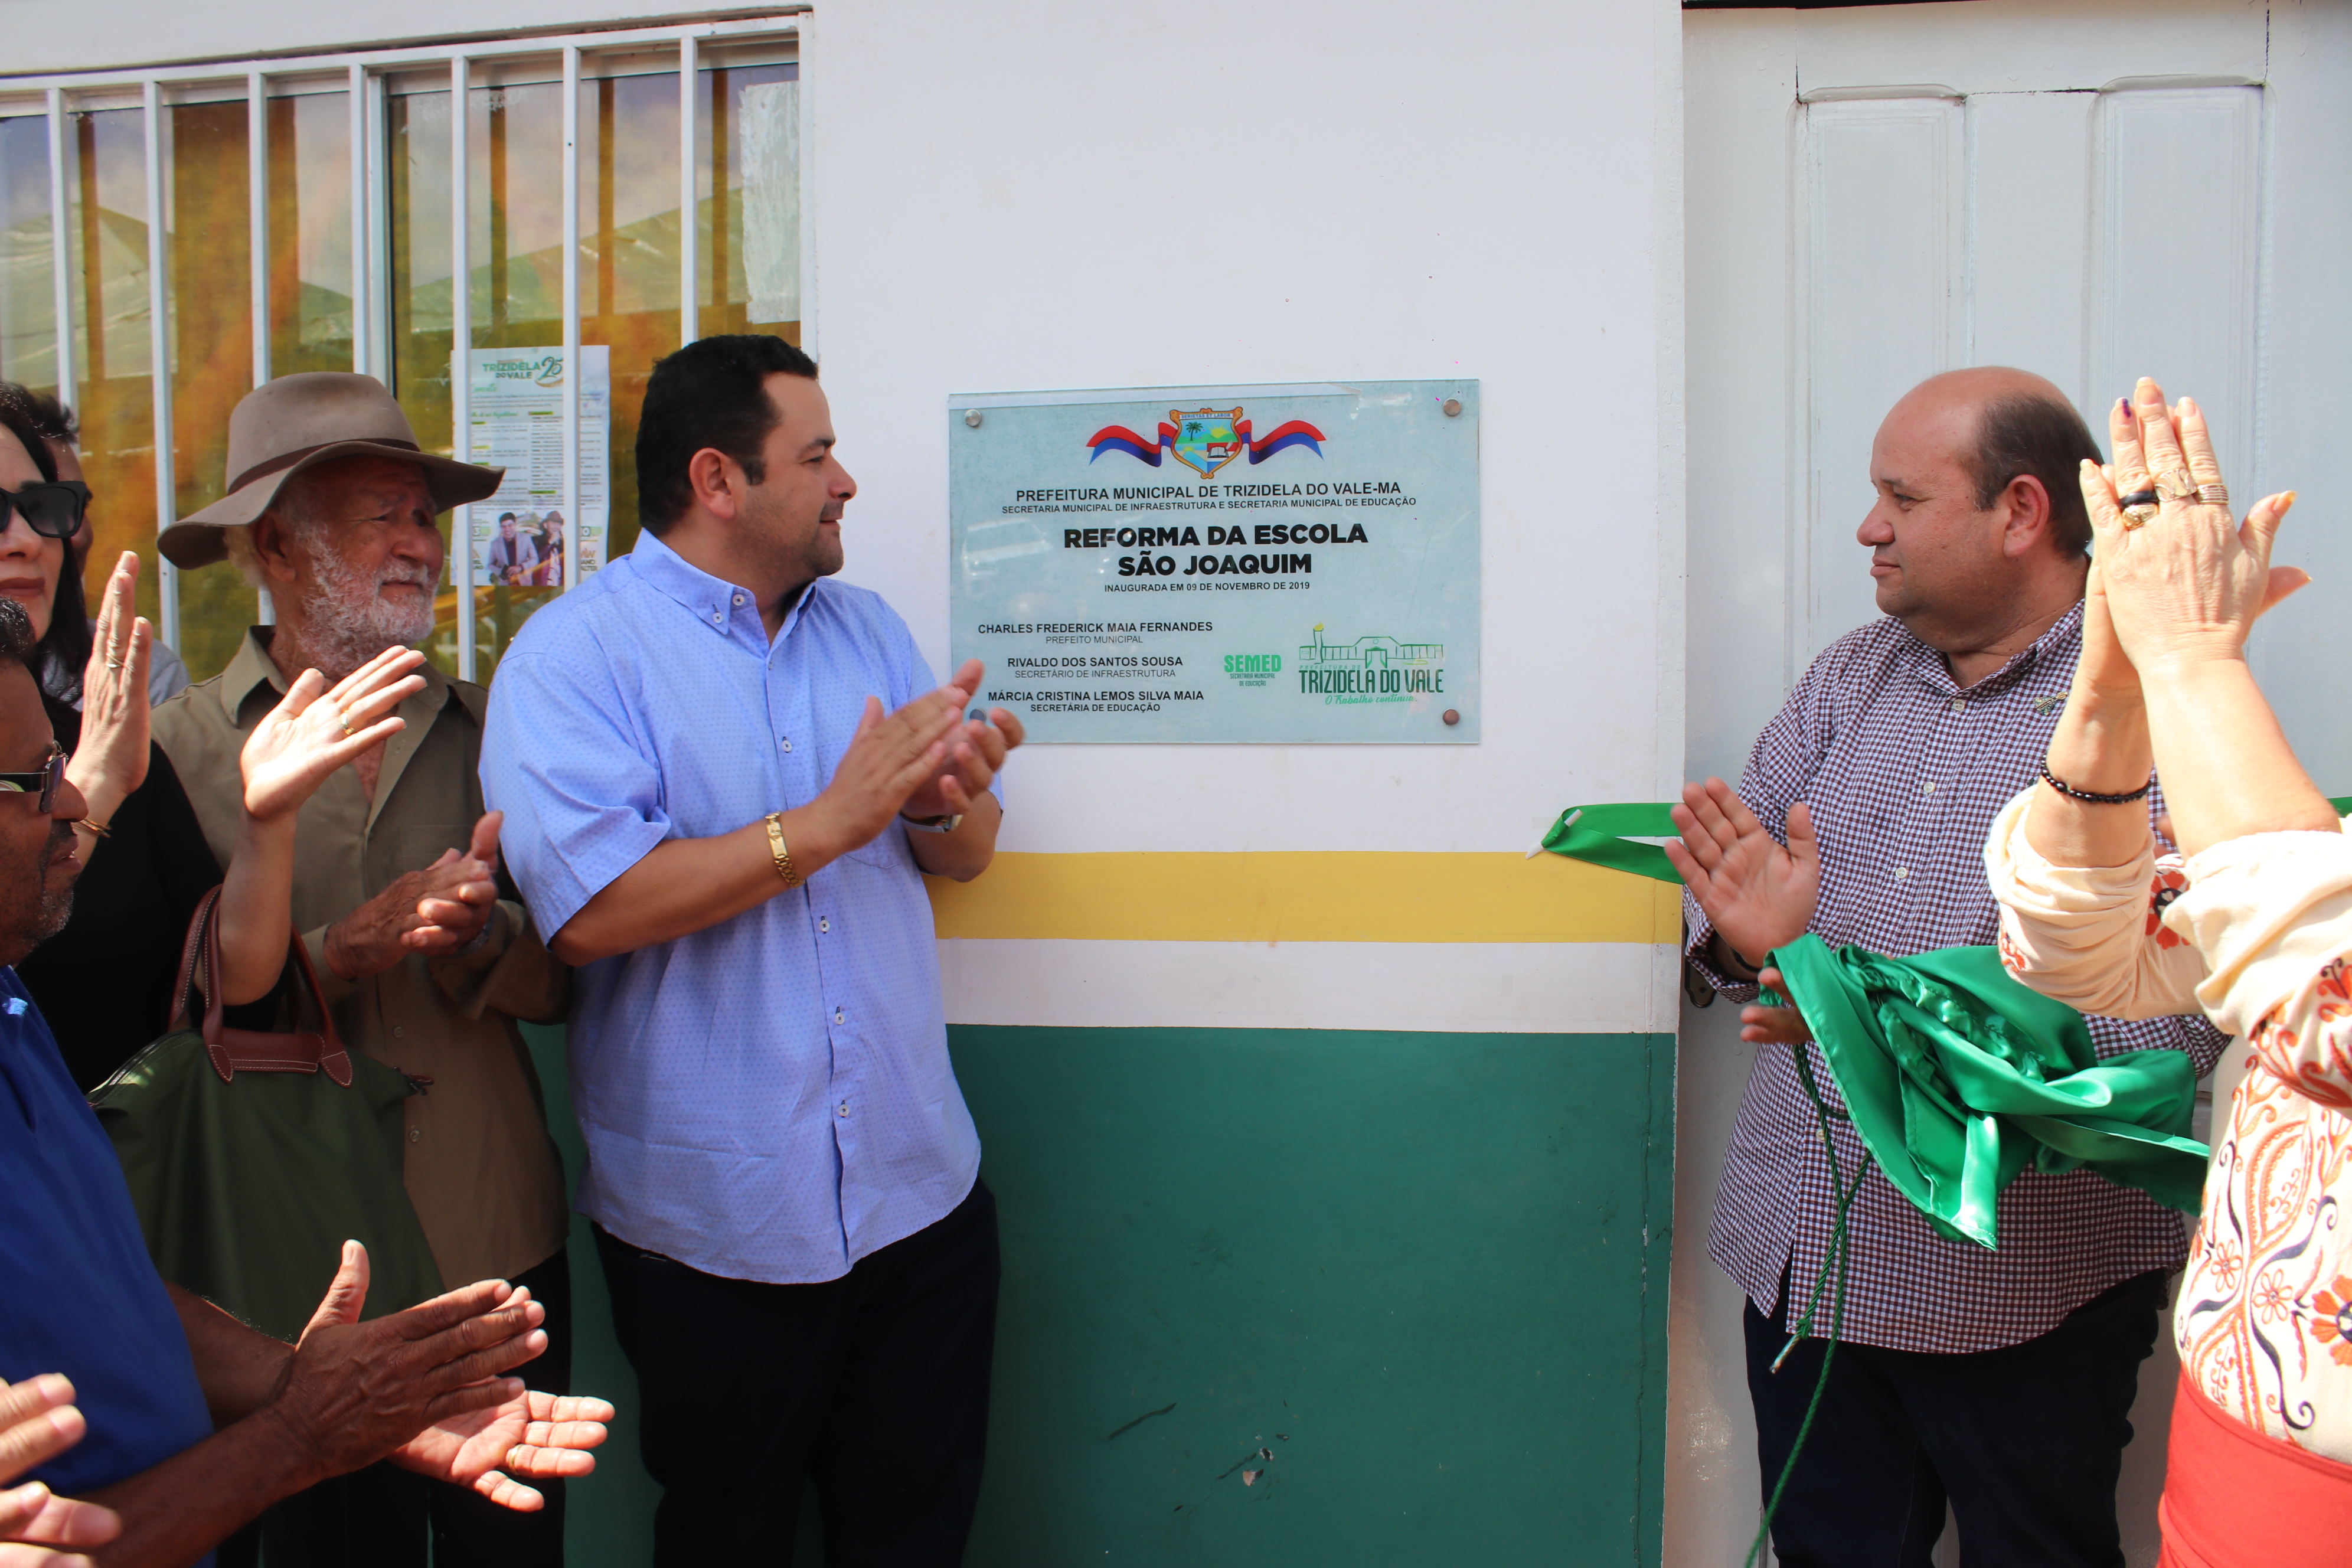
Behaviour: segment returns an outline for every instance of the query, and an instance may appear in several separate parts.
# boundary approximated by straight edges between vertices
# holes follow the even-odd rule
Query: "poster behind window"
[[[486,586],[562,588],[572,576],[593,574],[605,561],[609,518],[610,350],[603,345],[583,345],[579,405],[577,516],[566,520],[562,422],[565,355],[561,346],[471,350],[469,461],[506,468],[504,481],[494,496],[470,508],[476,584]]]

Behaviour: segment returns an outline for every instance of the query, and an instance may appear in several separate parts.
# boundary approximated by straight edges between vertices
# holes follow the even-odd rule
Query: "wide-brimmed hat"
[[[487,498],[499,489],[505,469],[461,463],[420,450],[408,419],[386,387],[373,377],[350,373],[306,373],[276,378],[240,399],[230,418],[226,464],[227,493],[220,500],[165,529],[158,541],[163,555],[180,567],[194,568],[222,561],[226,553],[222,530],[247,525],[268,509],[287,479],[311,468],[345,457],[373,455],[415,463],[423,470],[436,512]]]

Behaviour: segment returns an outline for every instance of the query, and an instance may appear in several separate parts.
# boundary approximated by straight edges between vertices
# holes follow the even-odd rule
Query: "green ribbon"
[[[1621,803],[1564,809],[1541,842],[1540,848],[1569,858],[1678,885],[1682,881],[1661,848],[1634,839],[1679,836],[1670,816],[1670,803]],[[2331,804],[2339,816],[2352,815],[2352,796],[2332,798]]]
[[[1893,960],[1850,946],[1833,951],[1809,934],[1776,951],[1774,962],[1829,1063],[1854,1128],[1889,1181],[1946,1237],[1995,1247],[1998,1194],[2026,1168],[2053,1173],[2084,1168],[2188,1214],[2198,1212],[2210,1150],[2189,1136],[2195,1089],[2194,1067],[2184,1051],[2154,1048],[2098,1059],[2081,1015],[2013,980],[1992,947],[1957,947]]]
[[[1610,804],[1570,808],[1562,812],[1541,842],[1541,848],[1569,858],[1678,885],[1682,879],[1660,847],[1633,841],[1640,837],[1674,837],[1679,835],[1666,803]]]

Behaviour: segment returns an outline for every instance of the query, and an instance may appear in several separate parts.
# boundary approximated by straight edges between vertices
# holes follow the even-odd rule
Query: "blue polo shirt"
[[[54,1371],[70,1378],[89,1429],[81,1443],[20,1479],[42,1480],[61,1496],[82,1496],[145,1470],[210,1436],[213,1428],[179,1318],[152,1262],[112,1145],[69,1076],[47,1026],[12,967],[0,967],[0,1255],[9,1265],[0,1289],[0,1377],[13,1383]]]

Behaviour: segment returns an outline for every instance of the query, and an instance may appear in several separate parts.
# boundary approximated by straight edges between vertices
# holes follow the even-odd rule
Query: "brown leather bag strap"
[[[318,1029],[285,1033],[246,1030],[226,1026],[221,991],[222,964],[219,932],[219,907],[224,889],[218,886],[205,894],[194,916],[184,948],[170,1027],[177,1029],[192,1020],[191,988],[205,999],[199,1030],[214,1069],[224,1082],[233,1081],[236,1071],[324,1073],[340,1087],[350,1087],[353,1071],[301,936],[296,931],[289,940],[289,960],[318,1020]]]
[[[198,972],[214,932],[217,906],[224,889],[219,884],[204,894],[191,920],[184,942],[183,952],[165,1030],[176,1030],[191,1023],[189,1005],[191,985],[200,984]]]

